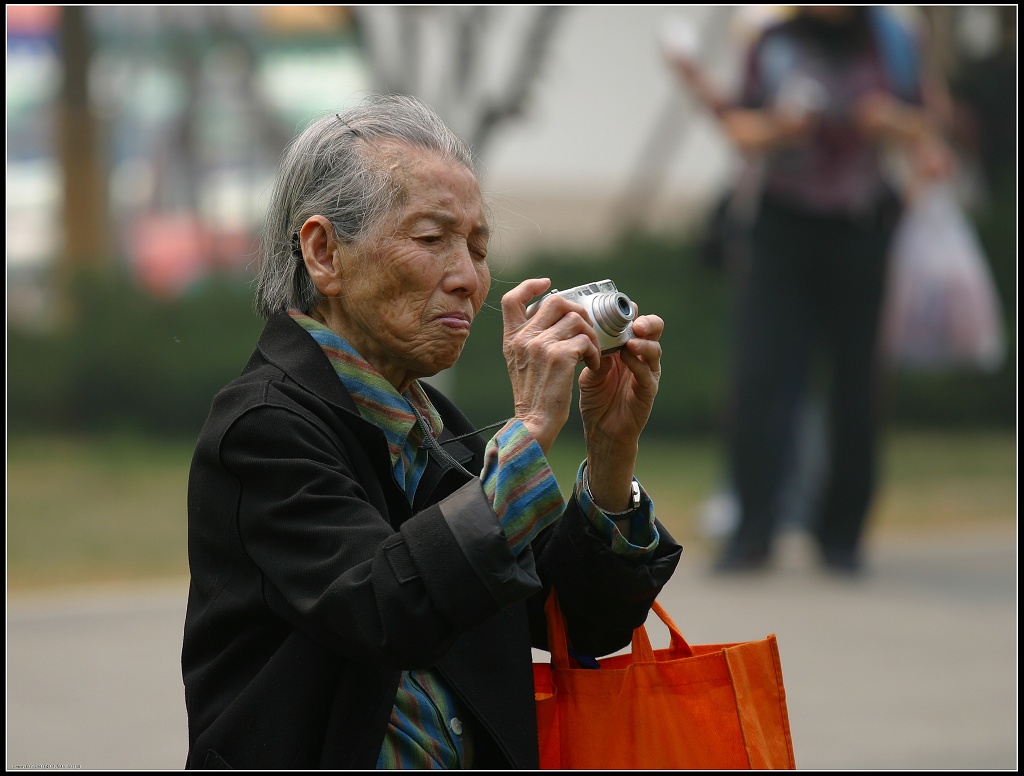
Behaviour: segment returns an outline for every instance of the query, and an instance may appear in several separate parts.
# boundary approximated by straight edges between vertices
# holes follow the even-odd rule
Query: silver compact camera
[[[629,297],[618,290],[614,282],[609,279],[585,284],[563,291],[553,289],[538,300],[527,307],[527,316],[532,315],[544,300],[553,295],[558,295],[585,307],[595,330],[602,355],[607,355],[621,349],[627,341],[633,338],[632,322],[636,316],[635,308]]]

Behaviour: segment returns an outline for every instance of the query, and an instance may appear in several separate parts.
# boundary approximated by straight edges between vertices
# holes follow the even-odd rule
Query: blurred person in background
[[[876,489],[880,355],[878,344],[890,242],[903,205],[899,170],[910,170],[909,181],[931,180],[951,175],[952,156],[941,134],[949,107],[942,83],[928,67],[917,29],[882,6],[790,6],[777,20],[765,22],[744,53],[739,99],[724,99],[685,51],[666,50],[670,63],[716,116],[725,135],[750,162],[743,180],[752,212],[738,284],[728,456],[739,505],[738,523],[724,542],[713,568],[722,573],[761,570],[771,565],[787,478],[791,478],[801,403],[813,384],[824,377],[827,400],[827,459],[809,525],[826,571],[854,575],[863,569],[862,541]],[[893,149],[899,150],[902,165],[891,165]]]
[[[951,97],[954,107],[954,138],[958,154],[958,171],[970,165],[979,179],[978,199],[983,206],[1006,199],[1015,207],[1018,169],[1017,158],[1017,43],[1016,38],[1017,6],[995,6],[997,34],[991,49],[980,58],[970,58],[958,68],[950,85]]]
[[[436,387],[420,381],[454,365],[491,287],[487,256],[489,226],[470,151],[428,107],[410,97],[375,96],[356,108],[320,119],[295,138],[283,158],[264,233],[256,301],[266,327],[241,376],[218,393],[195,449],[188,488],[190,586],[182,653],[191,768],[309,769],[432,768],[537,769],[538,759],[531,647],[546,649],[545,599],[554,587],[581,660],[625,647],[677,565],[681,549],[654,516],[653,503],[634,476],[639,437],[653,405],[660,375],[662,319],[639,315],[624,350],[604,356],[583,306],[552,294],[528,317],[527,302],[550,288],[548,279],[527,279],[502,296],[503,340],[516,413],[488,441]],[[569,415],[577,365],[583,361],[578,383],[587,450],[570,496],[564,499],[546,458]]]

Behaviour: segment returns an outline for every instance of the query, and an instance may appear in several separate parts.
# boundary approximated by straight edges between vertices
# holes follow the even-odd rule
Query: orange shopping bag
[[[651,608],[670,630],[670,647],[653,651],[644,625],[634,631],[631,653],[598,659],[599,668],[579,668],[570,662],[565,626],[554,590],[546,603],[551,664],[533,663],[541,769],[728,769],[796,769],[778,649],[774,634],[760,641],[690,646],[658,602]]]

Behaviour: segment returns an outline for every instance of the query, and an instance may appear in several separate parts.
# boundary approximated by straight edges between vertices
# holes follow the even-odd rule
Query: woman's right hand
[[[811,112],[800,113],[765,109],[730,109],[721,115],[722,124],[726,134],[742,153],[755,154],[765,153],[784,146],[797,146],[808,140],[818,125],[818,116]]]
[[[568,418],[571,407],[576,368],[581,360],[597,371],[601,360],[599,344],[585,308],[558,295],[547,297],[532,316],[527,316],[526,307],[533,298],[547,291],[552,286],[549,278],[533,278],[525,280],[504,295],[501,301],[504,328],[503,349],[512,386],[515,414],[547,454]]]

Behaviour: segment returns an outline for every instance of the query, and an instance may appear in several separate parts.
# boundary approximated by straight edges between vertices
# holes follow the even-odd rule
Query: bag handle
[[[548,645],[555,670],[567,670],[571,669],[566,627],[555,590],[552,587],[545,605],[545,610],[548,628]],[[671,618],[658,601],[654,601],[651,609],[668,628],[670,635],[670,651],[674,654],[678,654],[689,657],[693,655],[693,651]],[[634,630],[632,640],[632,655],[634,663],[654,663],[656,659],[645,626],[642,625]]]
[[[693,657],[693,651],[665,609],[664,609],[657,600],[652,603],[651,610],[658,616],[669,631],[670,637],[669,651],[674,655]],[[653,663],[657,661],[644,624],[634,630],[632,641],[632,657],[634,663]]]
[[[548,646],[553,665],[560,670],[566,670],[570,669],[566,630],[555,590],[552,588],[545,603],[545,609],[548,631]]]

